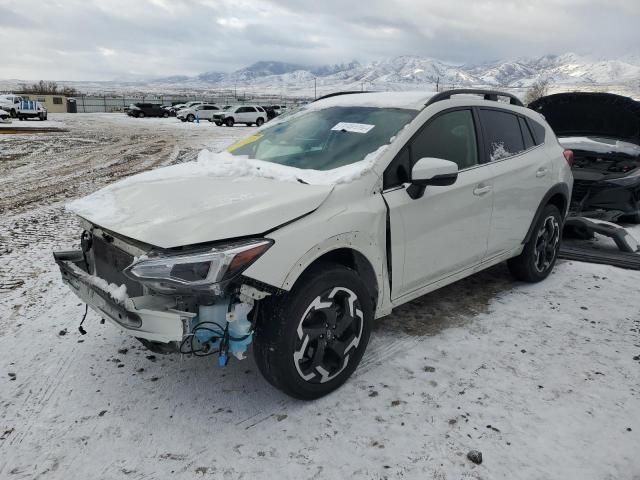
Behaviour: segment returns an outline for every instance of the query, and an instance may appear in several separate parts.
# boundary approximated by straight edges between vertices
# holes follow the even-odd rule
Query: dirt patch
[[[392,332],[402,332],[409,335],[436,335],[444,329],[454,326],[460,326],[472,320],[475,315],[487,312],[489,303],[497,294],[510,291],[514,286],[514,281],[505,264],[501,264],[423,296],[413,301],[394,309],[393,314],[377,321],[374,330],[383,333]]]

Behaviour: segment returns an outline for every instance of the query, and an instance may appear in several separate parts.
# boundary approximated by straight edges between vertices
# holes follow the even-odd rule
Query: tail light
[[[564,150],[563,154],[565,159],[570,167],[572,167],[574,164],[574,154],[572,150],[567,150]]]

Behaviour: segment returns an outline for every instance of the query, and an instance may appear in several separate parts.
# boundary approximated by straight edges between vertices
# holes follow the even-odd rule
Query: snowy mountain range
[[[458,64],[427,57],[413,56],[399,56],[364,64],[355,61],[334,65],[312,66],[273,61],[261,61],[230,73],[213,71],[194,76],[178,76],[106,82],[59,82],[75,87],[84,92],[130,92],[165,93],[209,92],[222,89],[283,95],[314,95],[339,90],[411,90],[422,89],[435,90],[436,84],[439,88],[484,87],[523,90],[539,79],[548,79],[554,90],[579,88],[584,89],[604,89],[612,87],[619,92],[636,96],[640,95],[640,55],[627,55],[612,59],[567,53],[562,55],[547,55],[539,57],[526,57],[474,64]]]
[[[293,92],[312,89],[316,86],[324,91],[328,88],[404,90],[435,87],[437,82],[441,88],[462,87],[480,87],[525,88],[540,79],[548,79],[553,86],[592,86],[625,85],[634,90],[640,90],[640,56],[629,55],[615,59],[598,58],[568,53],[561,55],[548,55],[533,58],[529,57],[476,64],[457,64],[427,57],[409,56],[398,56],[366,64],[355,61],[346,64],[319,66],[307,66],[274,61],[262,61],[230,73],[209,72],[193,77],[181,77],[177,82],[170,78],[160,78],[146,82],[150,87],[178,87],[190,89],[235,88]]]

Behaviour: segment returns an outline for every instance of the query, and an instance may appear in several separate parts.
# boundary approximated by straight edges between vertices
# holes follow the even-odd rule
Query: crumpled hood
[[[531,103],[529,107],[543,115],[558,137],[591,136],[613,138],[640,145],[640,103],[628,97],[606,93],[584,92],[572,92],[551,95],[543,97]]]
[[[334,188],[330,185],[311,185],[283,179],[255,176],[219,176],[209,171],[197,162],[190,162],[143,173],[123,180],[67,205],[69,210],[96,225],[119,234],[145,243],[163,248],[170,248],[251,235],[258,235],[317,209]]]

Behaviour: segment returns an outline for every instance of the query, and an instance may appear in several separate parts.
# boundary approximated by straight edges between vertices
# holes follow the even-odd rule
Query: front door
[[[392,301],[432,283],[480,263],[486,253],[492,210],[493,190],[491,165],[479,163],[479,152],[477,130],[471,109],[457,109],[444,112],[429,120],[421,130],[413,137],[385,171],[385,190],[383,195],[389,208],[392,270]],[[451,186],[428,186],[423,196],[413,200],[406,191],[406,184],[411,179],[403,177],[419,159],[425,157],[441,158],[455,162],[459,169],[458,180]]]

